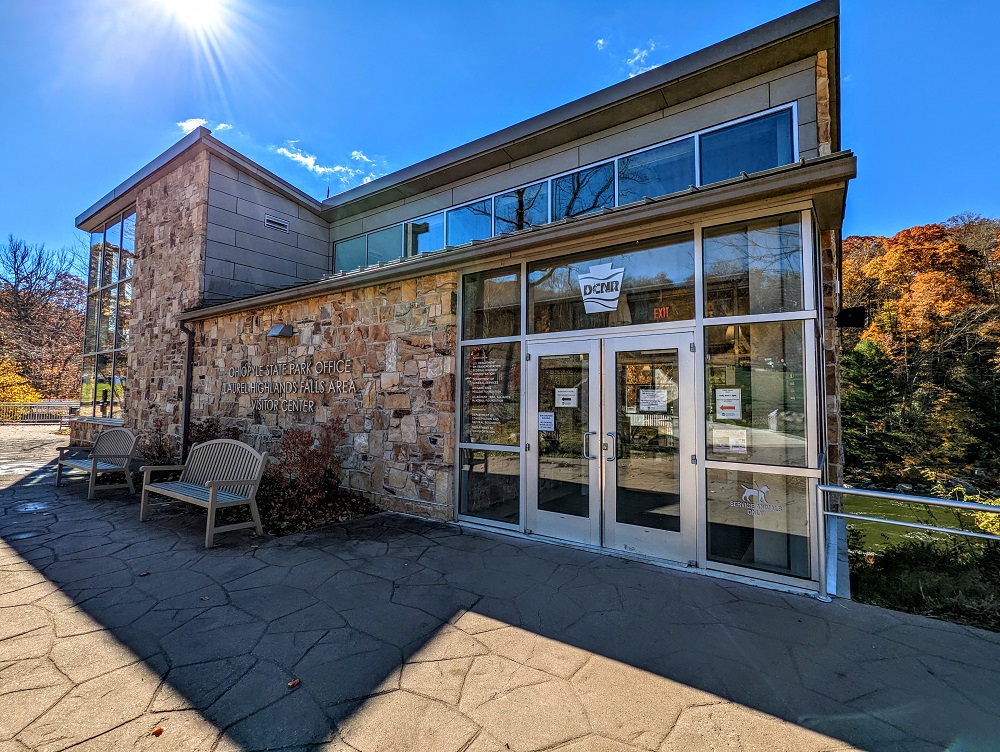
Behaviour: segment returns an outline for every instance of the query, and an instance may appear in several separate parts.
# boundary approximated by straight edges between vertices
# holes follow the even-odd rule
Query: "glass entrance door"
[[[692,337],[687,333],[608,339],[603,342],[603,408],[604,438],[609,448],[604,454],[603,503],[604,546],[681,562],[695,561],[696,467],[691,458],[696,456]]]
[[[526,532],[685,562],[695,558],[695,469],[690,457],[695,454],[692,335],[687,333],[539,343],[528,346],[527,485]]]
[[[543,344],[529,348],[528,370],[531,375],[528,400],[528,501],[526,513],[526,531],[551,537],[596,545],[600,545],[600,489],[601,473],[600,450],[601,421],[600,400],[600,342],[583,340]]]

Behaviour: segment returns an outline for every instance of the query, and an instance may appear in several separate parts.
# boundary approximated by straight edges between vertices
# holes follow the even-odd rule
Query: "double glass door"
[[[692,334],[683,333],[568,340],[528,345],[527,488],[526,530],[531,533],[684,562],[695,560],[695,450]]]

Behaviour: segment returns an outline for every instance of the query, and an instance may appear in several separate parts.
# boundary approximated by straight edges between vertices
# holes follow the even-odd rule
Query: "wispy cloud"
[[[632,49],[630,55],[625,61],[628,71],[629,79],[658,67],[661,64],[650,64],[649,60],[651,53],[655,51],[656,47],[655,43],[651,39],[647,46],[643,48],[636,47]]]
[[[190,118],[176,123],[177,127],[185,134],[192,132],[194,130],[207,124],[207,120],[203,118]]]
[[[605,39],[601,38],[596,40],[595,45],[598,51],[602,51],[607,47],[607,43]]]
[[[189,118],[175,124],[185,135],[200,127],[206,127],[215,132],[232,130],[234,125],[227,123],[222,123],[214,124],[209,120],[205,118]]]
[[[276,153],[285,157],[303,167],[316,176],[329,178],[337,177],[344,189],[360,184],[365,184],[385,174],[384,165],[368,157],[360,150],[351,151],[350,160],[357,165],[347,164],[322,165],[315,155],[306,152],[296,145],[298,141],[290,140],[284,146],[274,149]]]

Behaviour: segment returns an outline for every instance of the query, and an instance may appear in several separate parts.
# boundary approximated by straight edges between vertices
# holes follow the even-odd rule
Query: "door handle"
[[[591,455],[589,451],[589,436],[593,435],[597,435],[598,431],[588,431],[583,433],[582,445],[583,457],[589,460],[594,460],[599,458],[595,455]]]
[[[611,438],[611,446],[613,454],[612,456],[605,458],[610,462],[617,461],[617,436],[615,432],[607,432],[606,435]]]

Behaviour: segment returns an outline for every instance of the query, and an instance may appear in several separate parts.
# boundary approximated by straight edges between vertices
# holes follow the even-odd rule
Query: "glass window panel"
[[[552,180],[553,201],[552,220],[583,215],[603,208],[614,206],[614,162],[583,170]]]
[[[707,446],[709,459],[716,460],[807,467],[807,450],[805,416],[805,377],[803,321],[706,327]]]
[[[111,417],[110,413],[113,378],[113,354],[97,355],[97,368],[95,390],[96,416],[106,418]]]
[[[87,313],[85,327],[84,353],[96,352],[97,348],[97,326],[99,307],[99,297],[96,293],[88,296],[87,303]]]
[[[101,286],[117,283],[119,277],[122,225],[120,221],[106,228],[105,234]]]
[[[684,190],[696,183],[694,138],[691,138],[618,159],[619,205],[640,201],[645,197],[656,197]]]
[[[492,231],[492,220],[491,201],[489,199],[448,212],[448,246],[455,246],[491,237]]]
[[[463,302],[462,335],[464,339],[482,339],[520,335],[521,303],[520,272],[518,267],[508,267],[501,269],[464,275],[462,292]]]
[[[100,279],[101,259],[103,251],[103,240],[104,236],[103,231],[91,233],[88,280],[88,287],[92,290],[100,286]]]
[[[93,416],[94,412],[95,392],[95,376],[96,356],[89,356],[83,358],[81,381],[81,405],[80,414],[82,417]]]
[[[542,225],[548,223],[548,182],[544,182],[514,190],[495,197],[496,234],[521,230],[534,226]]]
[[[579,517],[590,517],[590,460],[584,457],[583,437],[590,427],[590,386],[589,381],[590,369],[589,354],[575,354],[539,356],[538,361],[538,412],[551,414],[553,421],[553,430],[538,430],[536,439],[538,470],[537,505],[539,510]],[[572,406],[558,406],[556,399],[557,390],[572,390],[576,395],[576,404]],[[601,437],[591,437],[594,452]]]
[[[118,331],[116,343],[116,348],[122,348],[127,347],[130,335],[130,322],[132,298],[131,291],[131,281],[124,282],[119,285],[119,294],[117,314],[116,318]]]
[[[410,256],[444,249],[444,212],[413,222],[409,222],[405,224],[407,255]]]
[[[521,362],[519,341],[462,347],[463,365],[462,394],[462,441],[470,443],[518,446],[520,442],[520,426]]]
[[[679,398],[678,351],[673,350],[622,352],[616,353],[616,470],[616,522],[649,528],[680,532],[680,513]]]
[[[710,560],[805,578],[810,576],[808,478],[735,470],[708,469],[707,477],[708,556]]]
[[[123,402],[127,371],[127,356],[123,353],[116,353],[114,356],[114,370],[111,394],[111,405],[109,417],[119,419],[122,417],[122,402]]]
[[[121,262],[121,278],[126,279],[130,278],[132,274],[132,266],[135,255],[135,228],[136,216],[134,212],[127,215],[123,220]]]
[[[570,257],[555,264],[549,260],[529,265],[528,278],[529,320],[530,334],[602,327],[622,326],[692,319],[694,315],[694,243],[691,233],[650,241],[638,246],[620,247]]]
[[[349,271],[361,268],[367,265],[367,237],[363,235],[352,239],[342,241],[335,243],[335,272]]]
[[[117,287],[102,290],[100,294],[98,316],[98,340],[97,347],[98,351],[114,349],[114,341],[117,325]]]
[[[520,514],[520,453],[480,449],[461,449],[461,465],[459,483],[459,510],[461,514],[519,525]]]
[[[401,257],[403,252],[402,243],[403,229],[402,225],[396,225],[391,227],[369,233],[367,237],[368,251],[367,265],[372,265],[382,262],[392,261]]]
[[[703,236],[706,296],[706,316],[728,316],[797,311],[803,309],[802,254],[800,214],[791,214],[706,229]]]
[[[701,183],[708,184],[739,176],[741,172],[752,173],[795,162],[793,151],[792,111],[787,109],[705,134],[700,137]]]

